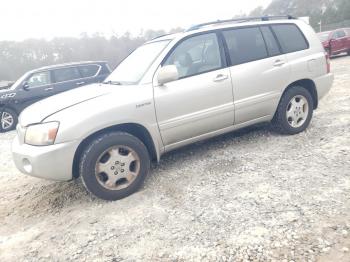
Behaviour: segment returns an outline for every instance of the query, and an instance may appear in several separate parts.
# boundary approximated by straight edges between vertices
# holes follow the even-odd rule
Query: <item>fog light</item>
[[[23,169],[28,173],[31,173],[32,171],[32,166],[29,160],[25,158],[22,160]]]

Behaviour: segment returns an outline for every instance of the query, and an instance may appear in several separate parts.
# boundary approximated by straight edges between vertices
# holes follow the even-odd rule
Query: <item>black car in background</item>
[[[20,78],[9,88],[0,90],[0,133],[14,129],[16,126],[20,112],[28,106],[42,99],[74,88],[93,83],[102,82],[111,72],[107,62],[95,61],[91,62],[80,62],[43,67],[26,73]]]

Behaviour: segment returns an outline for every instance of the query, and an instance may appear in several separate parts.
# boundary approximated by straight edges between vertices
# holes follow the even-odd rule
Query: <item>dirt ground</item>
[[[87,194],[80,181],[64,182],[45,181],[20,174],[15,168],[11,158],[10,147],[15,133],[0,134],[0,261],[67,261],[71,260],[86,261],[201,261],[350,261],[350,56],[345,56],[332,59],[332,69],[335,74],[335,82],[330,92],[321,102],[307,131],[294,136],[282,136],[271,131],[268,125],[257,126],[231,133],[172,152],[163,157],[159,165],[154,165],[144,187],[137,193],[125,199],[114,202],[107,202],[94,198]]]

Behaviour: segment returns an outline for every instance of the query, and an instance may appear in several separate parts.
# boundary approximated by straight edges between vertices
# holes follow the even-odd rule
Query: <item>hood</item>
[[[19,122],[21,126],[28,126],[26,125],[42,122],[46,118],[55,113],[83,102],[89,100],[102,96],[109,94],[112,90],[114,86],[107,85],[101,84],[90,84],[92,85],[85,86],[61,93],[50,97],[40,101],[32,105],[27,108],[21,113],[19,118]]]

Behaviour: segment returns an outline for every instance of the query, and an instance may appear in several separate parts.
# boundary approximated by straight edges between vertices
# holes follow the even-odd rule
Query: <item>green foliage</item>
[[[314,27],[317,31],[319,28],[318,24],[321,20],[322,25],[341,24],[345,21],[350,20],[350,0],[273,0],[267,8],[263,9],[259,7],[255,9],[249,14],[250,16],[263,15],[285,15],[287,14],[299,17],[306,16],[310,17],[310,25]]]
[[[112,69],[118,64],[130,53],[136,48],[145,42],[155,37],[167,33],[161,30],[159,31],[148,30],[142,36],[132,37],[127,33],[121,36],[113,36],[108,39],[98,33],[90,36],[85,33],[81,34],[80,38],[67,37],[55,38],[49,41],[42,39],[31,39],[20,42],[10,41],[0,41],[0,80],[15,80],[27,71],[44,66],[62,63],[79,61],[98,60],[107,61]],[[182,29],[176,28],[170,32],[176,32]]]

